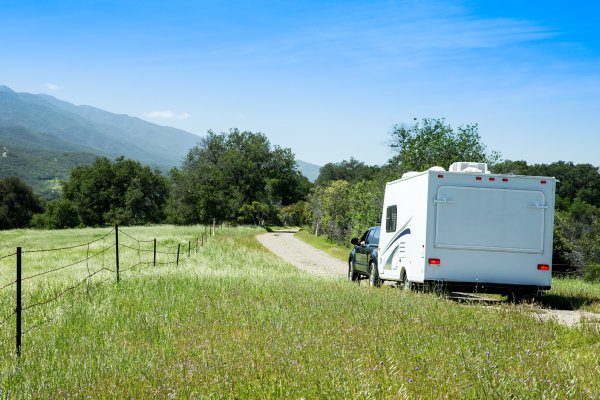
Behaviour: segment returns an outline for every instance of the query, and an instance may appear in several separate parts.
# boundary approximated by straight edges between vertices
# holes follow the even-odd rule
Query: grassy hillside
[[[0,393],[2,397],[187,398],[539,398],[589,398],[600,391],[597,369],[600,361],[600,332],[590,324],[574,330],[551,322],[538,322],[516,306],[489,308],[452,303],[438,296],[409,293],[391,288],[372,290],[339,280],[321,279],[306,275],[266,252],[253,237],[259,230],[240,228],[223,230],[199,252],[176,268],[171,266],[126,272],[118,285],[111,272],[105,272],[44,308],[31,309],[23,328],[36,324],[46,314],[55,319],[25,335],[21,365],[11,357],[11,343],[0,347]],[[12,251],[18,243],[26,248],[59,246],[100,237],[109,230],[88,229],[54,232],[16,230],[0,233],[1,255]],[[110,250],[103,264],[96,262],[49,274],[26,285],[26,304],[51,296],[94,268],[111,267],[115,256]],[[86,249],[55,254],[35,253],[24,257],[26,276],[86,254]],[[162,226],[128,229],[129,234],[145,239],[194,238],[203,228]],[[13,278],[13,262],[0,259],[0,286]],[[1,290],[0,295],[0,316],[11,310],[13,290]],[[123,266],[138,262],[137,251],[123,248]],[[0,343],[13,331],[13,320],[0,328]],[[97,250],[110,243],[110,236],[92,245]]]
[[[36,193],[47,199],[56,198],[60,192],[60,181],[68,177],[71,169],[76,166],[90,164],[94,161],[97,155],[92,153],[90,149],[63,141],[51,135],[40,133],[35,133],[21,127],[0,127],[0,178],[11,176],[16,176],[20,178],[33,188]]]

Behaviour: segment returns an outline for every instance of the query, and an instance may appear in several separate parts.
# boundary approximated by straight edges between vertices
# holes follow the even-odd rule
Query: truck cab
[[[369,276],[373,267],[377,265],[378,248],[380,237],[380,226],[374,226],[365,231],[364,234],[359,238],[353,238],[350,243],[354,246],[349,255],[348,266],[348,278],[352,281],[356,281]]]

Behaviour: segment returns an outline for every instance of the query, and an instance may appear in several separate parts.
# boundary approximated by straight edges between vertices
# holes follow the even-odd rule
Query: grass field
[[[592,324],[573,329],[550,322],[537,322],[522,306],[483,307],[454,303],[438,296],[401,291],[390,287],[374,290],[343,281],[311,277],[267,253],[253,237],[261,231],[247,227],[217,231],[217,237],[179,265],[126,271],[117,285],[111,271],[105,271],[46,307],[25,311],[24,329],[39,322],[48,312],[54,319],[25,335],[20,363],[12,354],[12,342],[0,348],[0,398],[304,398],[593,398],[600,390],[600,332]],[[11,252],[17,243],[26,248],[54,247],[101,237],[108,229],[58,231],[12,231],[0,233],[1,255]],[[88,275],[87,267],[77,266],[72,273],[62,270],[28,281],[26,305]],[[193,239],[203,228],[162,226],[126,230],[140,239]],[[78,255],[68,251],[47,260],[40,255],[38,266],[24,255],[24,275],[58,266]],[[10,311],[15,290],[0,290],[0,316]],[[14,266],[1,260],[0,283],[13,279]],[[139,261],[135,251],[122,253],[122,265],[133,265]],[[0,327],[0,339],[10,334],[14,322]],[[112,267],[115,251],[109,250],[103,267]]]

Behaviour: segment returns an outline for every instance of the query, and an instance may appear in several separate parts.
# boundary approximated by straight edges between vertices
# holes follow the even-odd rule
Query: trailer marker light
[[[537,269],[539,270],[548,271],[550,268],[548,264],[538,264]]]
[[[490,177],[489,180],[490,181],[495,181],[495,178],[494,177]]]
[[[508,182],[508,178],[502,178],[503,183],[504,182]]]
[[[440,265],[441,262],[440,259],[433,258],[429,258],[428,260],[428,264],[431,265]]]
[[[438,178],[440,178],[440,179],[444,177],[444,175],[440,174],[438,174]]]
[[[548,182],[545,180],[541,180],[541,184],[545,184]]]
[[[476,178],[477,181],[481,181],[482,179],[483,178],[479,176],[477,177]]]

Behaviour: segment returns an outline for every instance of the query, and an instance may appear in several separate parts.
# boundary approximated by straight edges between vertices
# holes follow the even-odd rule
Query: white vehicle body
[[[486,164],[458,163],[450,167],[451,172],[436,168],[420,173],[408,173],[401,179],[386,184],[378,256],[378,270],[380,279],[416,283],[431,283],[476,289],[489,287],[536,290],[548,290],[551,285],[551,272],[555,191],[556,179],[547,177],[488,174]]]

